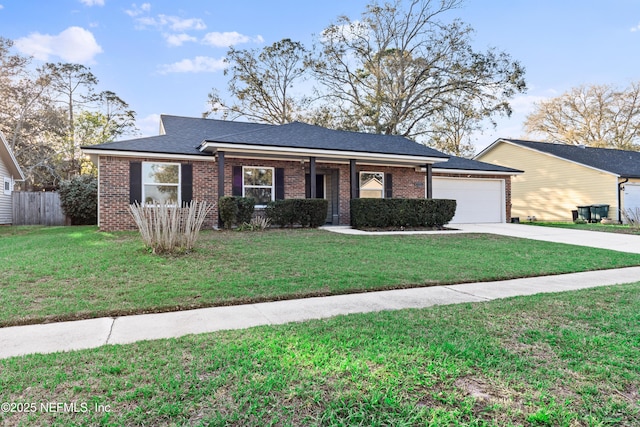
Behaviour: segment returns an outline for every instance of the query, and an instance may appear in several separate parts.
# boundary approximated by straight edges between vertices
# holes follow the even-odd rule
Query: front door
[[[339,198],[338,187],[338,170],[324,170],[316,174],[316,180],[315,184],[316,192],[316,198],[323,198],[328,200],[328,205],[326,223],[337,225],[339,224],[339,217],[338,202]],[[310,174],[305,174],[305,183],[306,197],[310,198]]]

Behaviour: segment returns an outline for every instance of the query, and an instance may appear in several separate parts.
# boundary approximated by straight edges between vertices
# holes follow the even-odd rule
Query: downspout
[[[621,199],[622,185],[628,182],[630,178],[627,178],[623,181],[618,183],[618,191],[617,198],[618,208],[617,219],[619,224],[623,223],[622,222],[621,214],[622,210],[621,203]]]

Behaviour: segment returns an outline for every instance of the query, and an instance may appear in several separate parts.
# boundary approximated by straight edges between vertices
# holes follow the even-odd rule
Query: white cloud
[[[219,47],[228,47],[233,45],[252,42],[257,43],[263,43],[264,41],[263,37],[259,35],[253,38],[249,36],[241,34],[237,32],[210,32],[205,35],[202,41],[203,44]]]
[[[536,104],[542,101],[549,99],[549,96],[527,95],[515,96],[512,100],[508,101],[514,112],[518,114],[528,114],[532,112],[535,108]]]
[[[1,3],[0,5],[0,9],[1,11],[4,7]]]
[[[201,30],[207,29],[203,20],[199,18],[182,18],[175,16],[170,16],[161,14],[155,17],[148,16],[137,18],[135,19],[140,28],[153,27],[160,29],[168,28],[174,31]]]
[[[223,58],[219,59],[201,56],[198,56],[193,59],[187,59],[171,64],[167,64],[160,66],[160,74],[177,73],[189,73],[212,72],[220,71],[226,68],[226,63]]]
[[[179,34],[164,34],[165,39],[170,46],[180,46],[186,42],[196,42],[197,38],[184,33]]]
[[[631,28],[630,31],[632,32],[636,32],[640,31],[640,24],[639,24],[636,26]]]
[[[155,136],[159,135],[160,123],[160,114],[151,114],[141,119],[139,117],[136,121],[136,125],[139,129],[141,133],[140,137],[146,137]]]
[[[50,57],[58,57],[65,61],[76,63],[90,63],[94,62],[94,57],[103,51],[96,41],[92,33],[85,29],[73,26],[66,29],[57,35],[53,35],[33,33],[26,37],[20,38],[14,41],[16,48],[25,54],[31,55],[40,60],[44,61],[48,61]]]
[[[104,6],[105,2],[105,0],[80,0],[81,3],[87,6]]]
[[[135,17],[148,12],[152,9],[150,3],[144,3],[140,6],[137,6],[135,3],[131,5],[132,9],[125,10],[126,14],[132,17]]]
[[[200,30],[206,29],[206,26],[203,20],[199,18],[191,18],[185,19],[174,16],[159,15],[158,17],[169,24],[171,29],[175,31]]]

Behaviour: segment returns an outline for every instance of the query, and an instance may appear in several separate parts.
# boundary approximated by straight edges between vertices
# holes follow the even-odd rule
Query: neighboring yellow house
[[[473,159],[488,163],[523,170],[523,174],[512,177],[512,217],[518,217],[523,221],[534,217],[540,221],[569,221],[573,219],[572,212],[579,206],[587,206],[597,204],[609,205],[609,218],[622,221],[619,209],[640,209],[640,152],[598,148],[561,144],[508,139],[498,139]]]

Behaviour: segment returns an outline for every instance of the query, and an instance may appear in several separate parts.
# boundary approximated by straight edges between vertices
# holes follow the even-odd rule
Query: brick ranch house
[[[255,197],[257,210],[271,200],[290,198],[325,198],[330,202],[326,222],[330,224],[350,224],[350,200],[357,197],[454,198],[458,201],[458,210],[452,222],[504,222],[510,220],[511,176],[522,172],[509,168],[450,156],[402,137],[332,130],[296,122],[284,125],[271,125],[162,115],[160,126],[160,135],[156,136],[81,147],[98,167],[99,183],[98,221],[100,229],[106,231],[135,229],[135,224],[129,212],[129,204],[137,201],[170,200],[182,203],[194,200],[216,201],[224,194]],[[217,209],[205,222],[206,227],[217,227]]]

